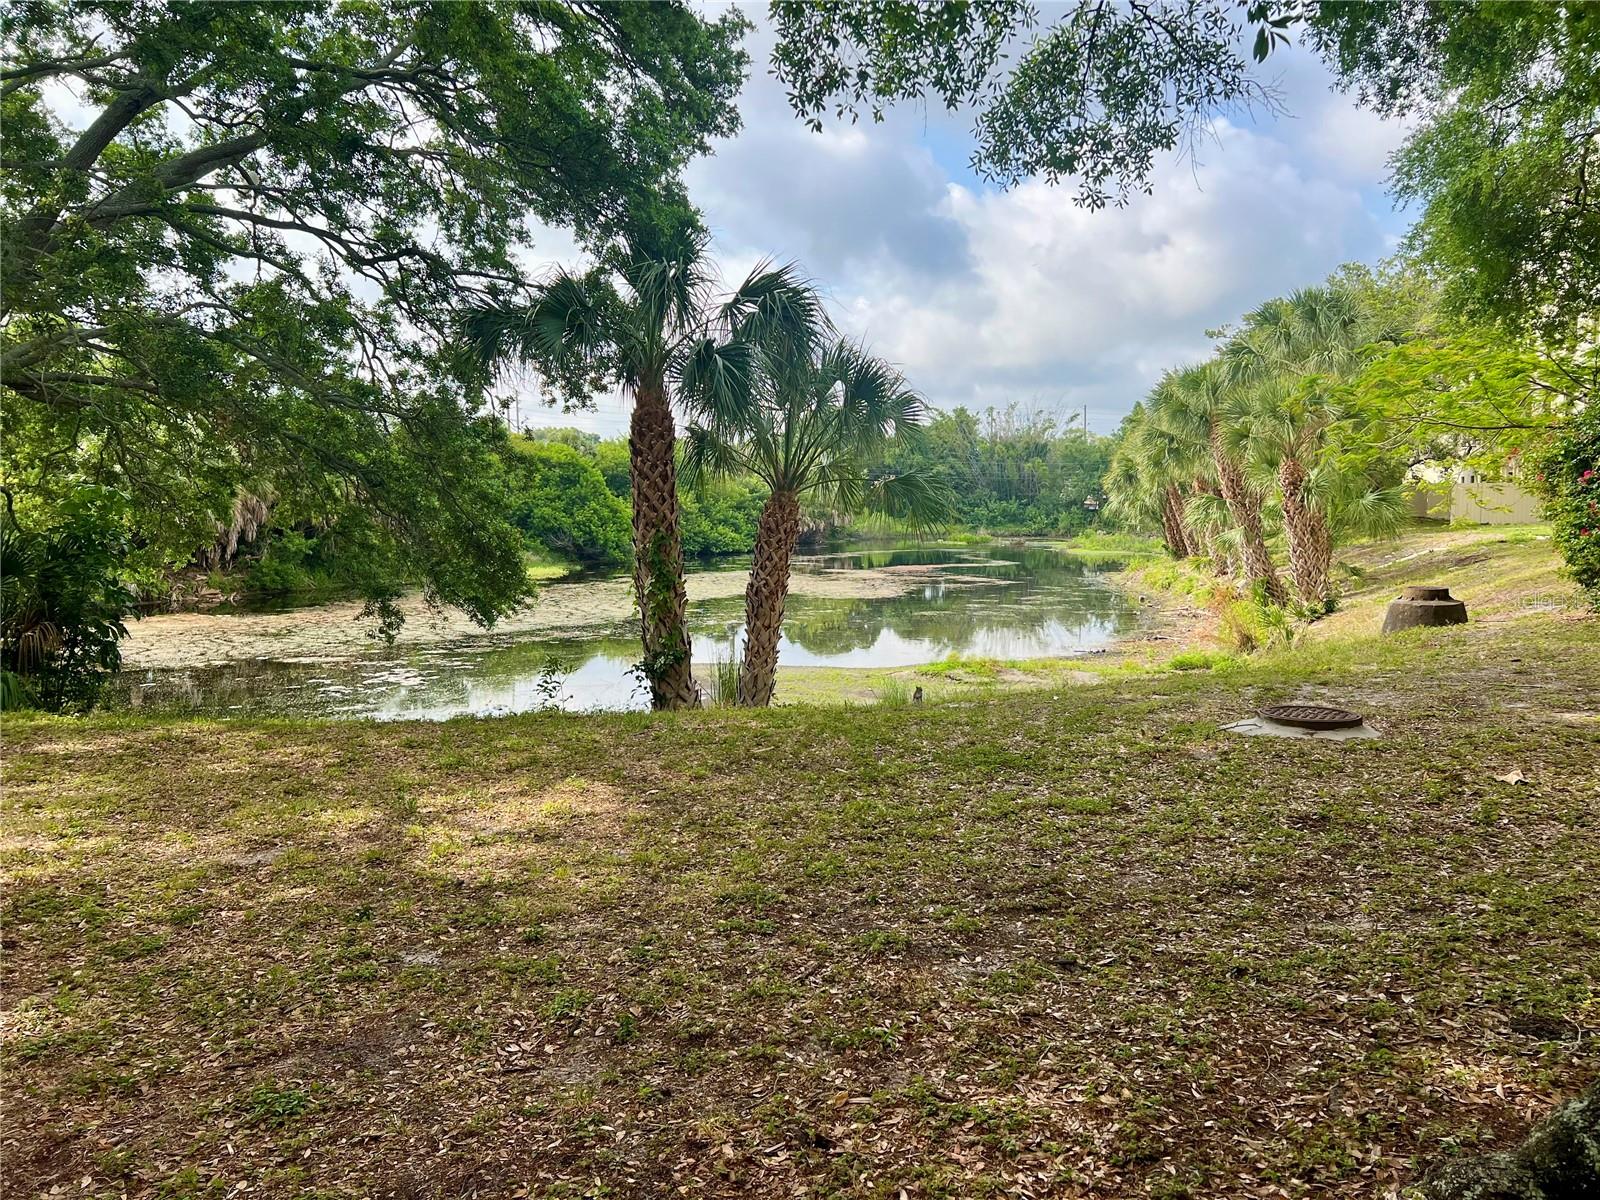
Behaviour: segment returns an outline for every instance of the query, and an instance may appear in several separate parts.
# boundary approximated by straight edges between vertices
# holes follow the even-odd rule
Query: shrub
[[[720,555],[748,553],[753,549],[759,516],[766,497],[766,489],[752,479],[715,480],[700,488],[683,492],[680,497],[680,521],[683,551],[688,558],[705,558]]]
[[[1220,599],[1216,606],[1221,625],[1222,635],[1233,648],[1244,653],[1275,645],[1287,645],[1293,641],[1295,628],[1292,616],[1287,610],[1255,597],[1239,599]]]
[[[1600,611],[1600,405],[1592,401],[1575,412],[1561,432],[1535,459],[1537,487],[1544,500],[1544,515],[1552,526],[1554,543],[1565,562],[1567,571],[1585,592],[1592,606]]]
[[[586,562],[618,564],[627,562],[631,554],[631,522],[627,505],[607,488],[606,481],[591,459],[578,449],[556,442],[520,438],[513,440],[509,474],[513,499],[512,520],[528,540],[564,556]]]
[[[720,657],[713,659],[710,665],[710,671],[715,707],[733,707],[737,705],[737,688],[740,666],[738,658],[731,653],[727,660]]]
[[[77,497],[57,511],[55,523],[42,529],[23,529],[8,505],[0,521],[0,699],[7,708],[31,704],[50,711],[84,710],[94,705],[106,680],[120,667],[120,640],[126,636],[125,618],[132,610],[134,594],[121,578],[121,566],[130,550],[117,496],[84,487]]]
[[[911,698],[910,691],[904,682],[893,678],[884,678],[877,690],[878,700],[881,705],[888,707],[903,707],[909,705]]]
[[[1235,665],[1237,660],[1229,654],[1201,649],[1180,652],[1167,661],[1167,668],[1176,671],[1199,671],[1228,668]]]
[[[251,594],[285,595],[309,590],[315,583],[306,563],[313,549],[313,543],[300,532],[289,530],[281,533],[268,543],[260,558],[250,566],[245,576],[245,590]]]
[[[1141,568],[1137,577],[1149,588],[1188,596],[1203,604],[1211,605],[1217,596],[1231,597],[1233,593],[1226,583],[1221,583],[1185,561],[1160,561]]]

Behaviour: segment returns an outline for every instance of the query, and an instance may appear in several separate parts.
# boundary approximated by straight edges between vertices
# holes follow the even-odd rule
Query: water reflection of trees
[[[1055,575],[1079,579],[1122,568],[1124,564],[1116,560],[1078,557],[1053,548],[1018,543],[965,547],[938,546],[892,547],[803,556],[796,559],[796,569],[817,571],[872,570],[900,567],[950,566],[957,571],[978,570],[989,564],[1000,569],[1017,568],[1038,576]]]
[[[536,706],[530,683],[550,671],[576,690],[621,686],[637,656],[637,642],[613,629],[598,637],[532,638],[525,634],[489,634],[456,642],[382,650],[335,662],[238,661],[214,667],[124,674],[117,688],[123,704],[222,713],[425,716]],[[788,641],[816,658],[840,657],[872,648],[888,631],[906,642],[927,645],[935,655],[992,644],[1021,643],[1016,651],[996,655],[1026,657],[1030,640],[1043,652],[1096,630],[1127,631],[1138,619],[1120,593],[1092,579],[1110,566],[1035,547],[993,546],[976,550],[933,547],[885,549],[815,560],[871,568],[963,563],[908,580],[910,591],[891,597],[835,598],[791,597],[785,630]],[[741,599],[728,596],[695,604],[691,616],[697,663],[729,658],[742,617]]]
[[[964,561],[980,561],[976,557],[966,554],[962,550],[948,547],[906,547],[859,550],[829,554],[807,555],[796,558],[796,569],[828,571],[889,568],[904,566],[929,566]]]
[[[886,629],[903,639],[954,648],[972,644],[986,633],[1001,631],[1018,638],[1049,642],[1051,628],[1060,625],[1073,634],[1108,627],[1119,634],[1132,628],[1138,617],[1118,591],[1091,582],[1101,567],[1044,548],[996,547],[983,557],[996,567],[997,582],[988,585],[977,580],[978,566],[963,568],[936,582],[947,586],[916,590],[891,598],[835,599],[795,598],[785,621],[787,640],[813,654],[835,656],[872,647]],[[887,566],[904,565],[905,551],[881,552]],[[999,581],[1021,575],[1014,583]]]

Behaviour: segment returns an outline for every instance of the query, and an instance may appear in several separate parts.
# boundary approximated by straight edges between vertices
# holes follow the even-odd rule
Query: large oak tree
[[[207,537],[240,488],[263,484],[304,511],[353,511],[366,525],[365,539],[437,596],[489,621],[519,599],[525,580],[492,454],[499,434],[480,413],[482,371],[451,345],[458,312],[520,288],[520,257],[538,224],[571,227],[590,246],[679,224],[688,210],[677,176],[688,159],[738,124],[732,102],[744,75],[740,15],[707,20],[681,4],[543,3],[103,3],[90,0],[24,0],[4,13],[1,357],[5,425],[4,480],[24,522],[83,487],[109,488],[126,500],[136,545],[176,560]]]

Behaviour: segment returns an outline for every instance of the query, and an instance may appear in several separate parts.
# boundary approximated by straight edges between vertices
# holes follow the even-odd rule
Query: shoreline
[[[1140,576],[1141,566],[1132,566],[1100,577],[1141,608],[1141,628],[1107,646],[1076,654],[1039,658],[1009,659],[956,657],[924,664],[889,667],[855,667],[779,666],[775,706],[819,706],[900,702],[900,693],[920,687],[929,702],[1015,691],[1091,686],[1114,678],[1159,671],[1163,660],[1190,651],[1215,650],[1216,617],[1179,594],[1148,587]],[[1081,553],[1069,547],[1049,546],[1064,553]],[[697,663],[695,667],[709,669],[711,663]]]
[[[1191,594],[1210,583],[1201,571],[1125,551],[1126,566],[1096,577],[1138,608],[1138,626],[1104,647],[1042,658],[961,657],[894,666],[779,665],[776,705],[787,707],[909,703],[920,689],[926,702],[984,698],[1011,692],[1080,687],[1172,672],[1226,670],[1250,657],[1226,645],[1218,615]],[[1413,531],[1398,542],[1353,545],[1340,554],[1343,595],[1334,614],[1294,628],[1293,641],[1338,641],[1374,630],[1400,579],[1422,567],[1467,600],[1475,619],[1493,619],[1537,605],[1572,603],[1564,586],[1551,590],[1549,573],[1540,565],[1543,527],[1486,527],[1472,530]],[[349,601],[269,614],[163,614],[135,623],[125,654],[126,671],[188,671],[254,662],[358,664],[387,662],[372,653],[376,643],[359,619],[360,603]],[[395,645],[429,654],[454,648],[469,652],[528,641],[628,639],[634,634],[630,581],[624,577],[547,584],[529,606],[489,631],[475,626],[462,614],[430,609],[417,594],[401,601],[409,617]],[[932,563],[851,569],[825,568],[797,572],[791,595],[819,600],[891,598],[913,594],[938,572],[941,587],[964,587],[960,575]],[[1505,552],[1533,555],[1525,569],[1538,594],[1523,595],[1515,571],[1486,593],[1472,570],[1487,548],[1507,543]],[[688,578],[691,601],[738,604],[748,578],[746,568],[694,572]],[[1039,540],[992,542],[1105,559],[1112,553]],[[705,682],[714,674],[711,658],[696,660],[696,675]],[[1005,581],[973,579],[971,586],[1005,587]]]

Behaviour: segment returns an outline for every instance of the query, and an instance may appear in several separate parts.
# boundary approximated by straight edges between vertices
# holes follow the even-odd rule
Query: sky
[[[1170,156],[1157,166],[1153,195],[1095,213],[1073,205],[1073,186],[1026,182],[1006,192],[984,183],[970,171],[971,115],[918,104],[899,107],[882,124],[829,122],[816,134],[795,117],[767,65],[772,36],[752,8],[751,73],[738,102],[744,128],[687,169],[688,192],[704,213],[725,278],[739,278],[762,258],[797,262],[823,291],[841,328],[896,364],[932,403],[944,409],[1018,406],[1059,416],[1086,411],[1090,431],[1109,434],[1166,368],[1205,357],[1211,345],[1204,332],[1235,320],[1262,300],[1320,280],[1346,261],[1376,262],[1392,253],[1412,220],[1387,194],[1387,159],[1406,133],[1337,93],[1319,59],[1296,46],[1275,51],[1261,73],[1280,90],[1283,113],[1237,113],[1218,121],[1196,157]],[[591,412],[564,414],[525,399],[517,408],[526,425],[576,425],[611,437],[626,432],[626,401],[608,396]],[[552,231],[534,257],[571,258],[571,242]]]

